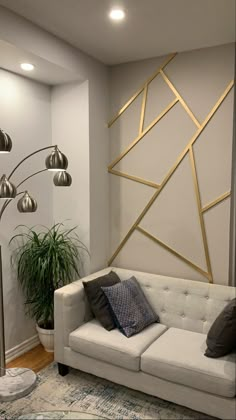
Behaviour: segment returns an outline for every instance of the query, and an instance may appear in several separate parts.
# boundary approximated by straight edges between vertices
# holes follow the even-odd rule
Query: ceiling
[[[12,45],[4,41],[0,41],[0,68],[2,68],[21,75],[28,78],[50,85],[54,85],[66,83],[75,81],[79,81],[77,73],[73,73],[68,70],[63,68],[40,57]],[[35,64],[35,68],[33,72],[26,72],[19,67],[22,62],[27,62]]]
[[[235,0],[104,0],[0,0],[0,4],[8,8],[92,56],[107,64],[111,65],[163,55],[175,51],[182,51],[218,45],[235,41]],[[108,13],[112,6],[122,6],[126,12],[126,19],[121,22],[112,22],[108,17]]]

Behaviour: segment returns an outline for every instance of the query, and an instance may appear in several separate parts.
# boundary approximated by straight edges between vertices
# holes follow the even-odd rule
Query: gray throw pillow
[[[134,276],[111,287],[101,287],[108,300],[115,322],[117,326],[125,336],[129,337],[141,331],[149,325],[155,322],[159,322],[159,316],[154,312],[146,298],[138,282]]]
[[[208,333],[206,342],[207,344],[207,349],[205,353],[205,356],[213,358],[221,357],[231,352],[236,349],[236,297],[227,304],[223,310],[216,319],[212,325]]]
[[[87,282],[83,282],[84,289],[91,309],[95,316],[100,322],[105,329],[111,330],[117,327],[113,319],[112,315],[110,311],[109,305],[101,287],[104,286],[111,286],[121,281],[118,276],[115,272],[111,271],[110,273]]]

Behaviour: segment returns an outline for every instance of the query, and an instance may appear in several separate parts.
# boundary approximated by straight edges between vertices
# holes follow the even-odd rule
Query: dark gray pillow
[[[101,288],[103,286],[112,286],[120,282],[120,278],[118,276],[115,272],[112,271],[106,275],[97,278],[93,280],[87,282],[83,282],[84,289],[91,309],[96,319],[98,319],[105,329],[110,330],[116,328],[116,325],[111,314],[110,308],[106,298]]]
[[[159,322],[159,316],[154,312],[146,298],[138,282],[134,276],[129,279],[121,282],[111,287],[102,287],[103,290],[108,300],[117,326],[125,336],[129,337],[141,331],[149,325],[155,322]]]
[[[213,358],[221,357],[233,351],[236,347],[236,297],[230,301],[216,319],[212,325],[208,333],[206,342],[207,344],[207,349],[205,353],[205,356]]]

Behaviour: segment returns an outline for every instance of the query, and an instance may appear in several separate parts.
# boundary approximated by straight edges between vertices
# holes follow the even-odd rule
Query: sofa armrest
[[[64,361],[64,347],[69,347],[69,334],[84,323],[90,320],[93,316],[89,307],[82,283],[82,281],[89,281],[103,275],[108,273],[111,269],[107,268],[69,284],[55,291],[54,296],[54,323],[55,333],[54,340],[55,360],[61,363]]]

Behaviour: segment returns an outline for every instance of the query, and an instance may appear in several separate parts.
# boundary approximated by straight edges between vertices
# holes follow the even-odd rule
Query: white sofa
[[[59,364],[59,370],[61,374],[67,373],[66,367],[69,366],[95,375],[126,386],[222,419],[235,419],[236,401],[235,378],[236,374],[235,353],[218,359],[211,359],[204,356],[204,351],[206,347],[206,335],[212,323],[227,303],[235,297],[236,289],[231,287],[209,284],[116,268],[107,268],[82,279],[88,281],[107,273],[112,269],[117,273],[122,280],[127,279],[134,275],[139,282],[150,303],[160,318],[160,324],[153,324],[135,336],[127,338],[117,330],[107,331],[93,318],[88,305],[81,280],[75,282],[55,291],[55,359]]]

